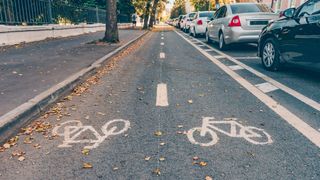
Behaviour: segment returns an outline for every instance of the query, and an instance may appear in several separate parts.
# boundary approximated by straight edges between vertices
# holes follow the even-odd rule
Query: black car
[[[286,62],[307,63],[316,66],[320,65],[320,0],[309,0],[296,9],[297,8],[292,8],[288,9],[283,12],[284,17],[268,24],[262,31],[260,35],[258,47],[258,56],[262,58],[262,63],[265,69],[273,71],[278,70],[282,64]]]

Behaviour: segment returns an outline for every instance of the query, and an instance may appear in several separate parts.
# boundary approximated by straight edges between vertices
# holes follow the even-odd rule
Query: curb
[[[21,128],[29,122],[40,116],[41,112],[49,107],[59,99],[63,97],[69,93],[78,85],[82,82],[89,76],[95,73],[97,69],[103,65],[103,63],[128,47],[135,42],[140,39],[148,33],[146,30],[143,34],[121,46],[108,54],[92,63],[89,67],[84,68],[78,72],[70,76],[63,81],[55,85],[31,99],[12,110],[4,115],[0,117],[0,143],[2,144],[6,142],[10,138],[19,132],[20,128]]]

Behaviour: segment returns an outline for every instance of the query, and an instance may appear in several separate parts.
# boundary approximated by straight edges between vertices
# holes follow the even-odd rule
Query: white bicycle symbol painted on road
[[[196,127],[191,129],[187,132],[187,136],[189,140],[192,144],[194,144],[206,147],[215,145],[219,140],[219,138],[216,132],[219,132],[224,134],[230,137],[241,138],[243,138],[249,142],[253,144],[260,145],[270,144],[273,142],[270,135],[262,129],[250,126],[244,126],[238,122],[236,118],[226,118],[222,121],[217,120],[216,121],[214,117],[204,117],[203,120],[202,127]],[[194,135],[195,132],[200,132],[200,137],[205,137],[208,133],[211,137],[211,141],[204,143],[196,141]],[[229,130],[222,129],[222,125],[227,125]]]
[[[60,124],[60,125],[55,127],[52,132],[54,134],[65,137],[64,138],[63,143],[57,147],[72,147],[71,143],[72,144],[83,143],[93,144],[94,145],[85,146],[84,149],[90,149],[97,148],[104,140],[110,136],[118,135],[125,132],[126,131],[130,128],[130,122],[126,120],[118,119],[114,119],[116,120],[111,120],[101,127],[101,130],[104,135],[100,135],[92,126],[84,126],[81,121],[74,120],[65,122]],[[80,139],[80,135],[87,132],[89,132],[96,138],[94,139]],[[118,128],[119,124],[123,124],[123,128]],[[114,124],[116,125],[111,125]]]

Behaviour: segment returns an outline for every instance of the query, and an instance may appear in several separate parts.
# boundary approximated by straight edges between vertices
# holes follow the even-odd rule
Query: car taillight
[[[231,20],[230,24],[229,22],[229,27],[241,26],[241,22],[239,16],[234,16]]]
[[[197,23],[197,25],[202,25],[202,23],[203,25],[202,20],[198,20]]]

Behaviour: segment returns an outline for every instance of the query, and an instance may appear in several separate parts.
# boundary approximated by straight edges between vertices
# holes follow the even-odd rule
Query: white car
[[[196,12],[190,12],[192,13],[188,13],[186,16],[184,20],[181,28],[183,31],[188,33],[190,28],[190,24],[191,24],[193,19],[196,14]]]
[[[196,13],[190,25],[190,29],[189,33],[195,37],[196,37],[201,34],[204,35],[206,32],[207,23],[213,18],[215,11],[200,11]]]

